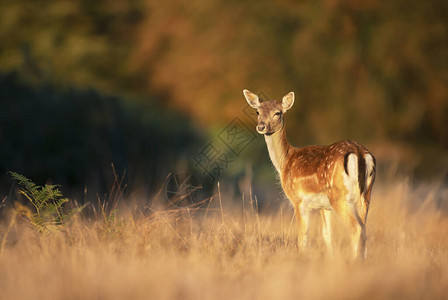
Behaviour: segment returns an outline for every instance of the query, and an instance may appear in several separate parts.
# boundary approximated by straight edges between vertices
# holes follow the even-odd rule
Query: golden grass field
[[[122,202],[116,217],[105,218],[97,211],[96,218],[79,216],[66,225],[61,233],[39,234],[21,216],[11,223],[11,211],[5,211],[0,233],[3,242],[0,260],[0,299],[293,299],[446,299],[448,295],[448,229],[447,190],[436,184],[424,184],[412,188],[406,179],[388,183],[377,183],[374,189],[367,227],[368,237],[368,256],[366,261],[353,263],[348,260],[342,225],[337,229],[335,245],[338,250],[334,257],[327,257],[320,234],[318,213],[313,220],[314,228],[311,232],[311,249],[309,254],[298,253],[295,224],[292,220],[292,209],[286,202],[280,209],[257,214],[248,201],[243,209],[242,200],[227,198],[224,193],[214,198],[208,208],[180,210],[140,207],[131,199]]]

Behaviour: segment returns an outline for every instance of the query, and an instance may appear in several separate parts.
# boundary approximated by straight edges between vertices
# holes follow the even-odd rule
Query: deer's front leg
[[[321,212],[322,228],[322,235],[328,251],[329,255],[333,255],[332,233],[332,221],[333,211],[325,209],[321,209],[320,214]]]
[[[295,217],[297,221],[298,227],[298,244],[299,250],[303,251],[307,251],[309,246],[308,243],[309,220],[309,218],[310,212],[308,207],[302,202],[301,202],[294,205],[295,209]]]

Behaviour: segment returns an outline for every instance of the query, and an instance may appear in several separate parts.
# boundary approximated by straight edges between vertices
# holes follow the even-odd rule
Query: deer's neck
[[[270,158],[274,166],[280,175],[281,177],[281,171],[283,168],[287,159],[287,157],[291,147],[286,138],[286,132],[284,126],[281,130],[270,135],[265,135],[265,139],[267,146]]]

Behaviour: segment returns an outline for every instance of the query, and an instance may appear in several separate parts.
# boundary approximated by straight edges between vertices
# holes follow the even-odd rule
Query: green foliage
[[[78,92],[87,88],[118,95],[143,95],[146,102],[157,102],[162,106],[182,110],[199,123],[208,125],[225,124],[241,112],[245,104],[240,90],[247,88],[277,99],[293,89],[298,97],[294,109],[289,112],[287,126],[296,130],[289,137],[292,144],[327,143],[339,139],[356,139],[369,144],[387,141],[405,145],[408,150],[434,148],[430,151],[445,153],[448,146],[448,51],[448,2],[436,0],[358,1],[292,1],[209,1],[160,1],[148,0],[48,1],[17,0],[0,2],[0,75],[14,73],[39,86],[38,93],[0,81],[2,108],[0,112],[0,175],[3,168],[22,172],[44,180],[50,176],[80,186],[93,182],[106,183],[103,172],[111,162],[133,174],[132,165],[151,171],[141,176],[165,176],[169,170],[160,171],[160,162],[167,162],[164,152],[179,156],[188,135],[183,130],[185,121],[162,117],[158,108],[128,108],[112,99]],[[77,90],[69,93],[56,93],[44,85],[50,83],[57,87],[75,86]],[[28,161],[21,166],[22,158],[36,157],[30,143],[40,155],[44,152],[44,162]],[[23,128],[32,135],[17,138],[12,136]],[[429,157],[426,150],[417,150],[422,158]],[[71,149],[63,157],[60,149]],[[150,182],[147,186],[156,186],[158,182]],[[420,164],[431,171],[426,163]]]
[[[177,106],[187,109],[204,122],[212,123],[221,118],[232,119],[245,104],[240,91],[245,87],[255,92],[263,91],[267,95],[277,100],[291,90],[296,91],[297,99],[294,109],[288,112],[288,126],[301,129],[290,140],[295,143],[313,142],[324,143],[344,138],[367,140],[391,139],[414,144],[435,144],[448,147],[448,100],[447,54],[448,40],[447,2],[434,0],[365,1],[218,1],[191,2],[183,0],[161,2],[148,0],[146,18],[141,27],[142,33],[137,45],[136,65],[151,71],[148,75],[155,83],[173,90],[175,94],[172,100]],[[152,64],[152,68],[148,68],[144,61]],[[195,105],[191,106],[191,99],[195,99]]]
[[[107,193],[113,183],[114,178],[110,165],[114,164],[118,173],[123,174],[126,169],[125,183],[140,185],[142,177],[146,180],[145,184],[150,192],[158,187],[179,157],[185,156],[198,138],[189,120],[174,112],[165,110],[151,102],[136,104],[121,97],[105,95],[94,90],[62,89],[52,84],[34,87],[13,73],[7,75],[0,72],[0,141],[0,188],[8,189],[9,179],[6,175],[7,170],[14,170],[31,178],[37,182],[52,181],[62,185],[71,192],[74,187],[80,195],[87,185],[90,195]]]
[[[125,223],[117,217],[118,209],[112,209],[109,213],[103,210],[101,211],[102,215],[102,225],[98,228],[100,236],[105,239],[118,238],[122,237],[126,228],[125,227]]]
[[[36,230],[40,233],[48,233],[60,231],[62,225],[70,218],[84,209],[87,204],[64,211],[63,206],[65,203],[69,202],[69,199],[64,198],[57,185],[51,185],[39,186],[23,175],[13,172],[9,172],[12,178],[17,181],[20,186],[19,193],[29,200],[35,209],[35,212],[27,211],[25,209],[24,213],[28,218]]]
[[[101,0],[95,1],[73,1],[69,0],[49,1],[21,0],[17,1],[0,1],[0,70],[7,71],[17,70],[28,79],[36,82],[51,81],[68,86],[74,85],[86,87],[93,86],[109,91],[116,90],[119,86],[134,84],[138,79],[137,74],[132,74],[126,66],[126,57],[131,50],[133,37],[137,32],[134,25],[140,21],[141,13],[140,0],[120,1]]]

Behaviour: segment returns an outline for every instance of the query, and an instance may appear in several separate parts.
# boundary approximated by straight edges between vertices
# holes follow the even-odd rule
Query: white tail
[[[353,257],[366,258],[366,223],[372,188],[375,177],[376,164],[374,156],[363,146],[353,141],[340,141],[328,146],[312,146],[301,148],[293,147],[288,143],[284,126],[284,113],[291,108],[294,102],[294,93],[290,93],[284,96],[281,104],[275,100],[260,102],[258,96],[247,90],[243,90],[244,95],[249,105],[257,110],[258,120],[257,131],[264,135],[270,158],[280,176],[282,188],[294,207],[299,231],[299,248],[308,249],[309,214],[312,209],[320,209],[322,218],[322,231],[325,242],[329,251],[333,252],[332,243],[331,219],[335,211],[349,228],[353,253]]]

